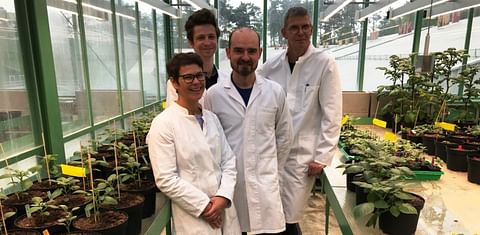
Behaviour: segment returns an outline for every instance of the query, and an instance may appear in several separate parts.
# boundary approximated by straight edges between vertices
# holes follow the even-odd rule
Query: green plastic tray
[[[439,180],[440,178],[444,173],[441,171],[415,171],[417,170],[413,171],[415,174],[415,178],[414,176],[413,180],[419,180],[423,181],[430,180]]]

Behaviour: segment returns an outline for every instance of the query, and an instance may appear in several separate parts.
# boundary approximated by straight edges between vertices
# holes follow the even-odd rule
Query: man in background
[[[284,25],[281,32],[283,36],[287,41],[287,50],[279,55],[267,60],[257,73],[280,84],[286,92],[289,109],[292,116],[294,138],[291,150],[282,173],[282,200],[287,224],[285,234],[294,235],[302,233],[298,224],[301,219],[316,178],[331,161],[335,153],[340,131],[340,125],[342,113],[342,94],[338,69],[334,58],[321,50],[314,48],[310,41],[312,34],[312,25],[307,9],[300,7],[293,7],[288,10],[284,18]]]

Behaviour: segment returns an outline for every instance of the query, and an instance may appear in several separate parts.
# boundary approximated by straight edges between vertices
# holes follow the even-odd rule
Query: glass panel
[[[446,50],[449,48],[463,49],[465,42],[466,29],[468,18],[468,10],[463,11],[455,12],[450,14],[442,15],[435,18],[429,22],[428,18],[423,20],[422,37],[419,51],[423,54],[425,42],[425,38],[428,30],[430,34],[430,38],[429,53],[438,52]]]
[[[94,121],[98,122],[120,114],[119,99],[117,90],[116,65],[113,39],[110,4],[110,1],[104,0],[83,0],[83,5],[85,28],[87,53],[93,108]]]
[[[85,146],[90,144],[89,141],[91,138],[90,139],[90,134],[88,134],[67,142],[66,141],[64,145],[65,151],[66,162],[69,162],[72,157],[74,153],[75,152],[80,150],[80,146],[82,145]]]
[[[480,7],[476,7],[478,8],[475,8],[475,16],[473,20],[471,37],[470,40],[469,52],[468,52],[470,56],[468,61],[470,62],[468,63],[478,63],[480,56],[480,40],[478,40],[480,37]]]
[[[360,9],[358,4],[350,4],[331,18],[326,22],[319,21],[318,32],[319,37],[317,41],[319,46],[318,47],[327,51],[335,57],[338,65],[342,82],[342,89],[348,91],[354,91],[358,90],[357,74],[360,32],[361,28],[361,23],[354,21],[355,11]],[[319,12],[323,11],[329,6],[321,4],[319,7]]]
[[[32,130],[32,123],[24,69],[22,58],[22,53],[18,36],[18,31],[13,0],[5,0],[0,2],[0,53],[2,56],[0,58],[0,143],[5,151],[5,155],[2,154],[2,150],[0,149],[1,156],[9,156],[20,152],[29,148],[34,147],[34,142]]]
[[[413,34],[415,23],[415,13],[407,15],[395,20],[386,20],[387,12],[382,12],[369,18],[366,51],[363,91],[376,91],[379,85],[391,85],[391,81],[384,76],[384,71],[377,69],[379,67],[389,67],[389,57],[392,55],[397,55],[402,58],[406,58],[411,54],[413,43]]]
[[[159,100],[158,88],[157,71],[157,65],[155,51],[155,38],[153,27],[154,27],[153,18],[153,12],[151,7],[145,4],[139,4],[140,18],[140,30],[141,40],[142,72],[143,76],[144,96],[145,104],[149,104],[158,100]]]
[[[228,41],[229,33],[234,29],[241,26],[246,26],[253,27],[259,34],[262,39],[263,21],[263,2],[261,1],[248,0],[239,2],[240,1],[226,0],[220,0],[218,8],[219,10],[219,26],[221,33],[219,41],[219,68],[225,72],[231,72],[231,68],[230,63],[226,55],[225,49],[228,45]],[[263,45],[261,41],[259,45]]]
[[[128,112],[143,105],[140,81],[140,76],[138,44],[137,29],[137,24],[135,16],[135,1],[131,0],[116,0],[117,22],[116,20],[117,26],[119,51],[122,91],[124,112]]]
[[[161,100],[166,98],[166,83],[168,78],[166,72],[166,61],[165,40],[164,15],[161,13],[157,12],[157,18],[156,16],[157,24],[157,28],[158,58],[159,62],[158,66],[160,77],[159,76],[160,88],[160,98]]]
[[[77,4],[72,2],[62,2],[54,0],[47,0],[50,32],[55,65],[56,82],[61,114],[63,134],[66,135],[89,125],[89,115],[85,81],[83,74],[83,68],[78,21]]]
[[[25,171],[30,168],[39,164],[38,159],[41,159],[40,158],[37,154],[33,156],[20,161],[13,164],[9,164],[9,168],[15,170],[20,170]],[[6,194],[13,193],[14,191],[18,191],[17,189],[11,186],[12,179],[8,178],[6,179],[2,179],[0,180],[0,184],[2,192]],[[13,173],[5,168],[0,168],[0,175],[2,175],[8,173]],[[14,178],[15,181],[18,182],[18,178]],[[36,180],[37,178],[35,177],[31,180]],[[29,174],[28,176],[33,176],[33,174]],[[0,6],[2,6],[3,2],[1,5]]]

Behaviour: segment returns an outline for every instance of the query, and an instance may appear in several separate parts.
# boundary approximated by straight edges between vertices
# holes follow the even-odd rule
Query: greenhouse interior
[[[143,209],[134,220],[128,211],[128,223],[121,232],[93,232],[84,234],[176,234],[171,218],[176,204],[157,187],[159,180],[152,170],[146,138],[154,118],[165,110],[169,77],[166,65],[178,53],[194,52],[184,27],[190,15],[204,7],[214,13],[219,30],[213,62],[218,71],[229,75],[235,73],[229,53],[232,31],[246,26],[257,33],[261,50],[258,67],[271,59],[285,54],[290,44],[285,37],[286,10],[299,6],[308,10],[311,27],[311,44],[318,50],[329,54],[336,63],[342,91],[340,133],[332,162],[317,176],[300,224],[304,234],[480,234],[480,225],[474,212],[480,209],[480,0],[202,0],[1,0],[0,5],[0,48],[1,52],[0,79],[0,223],[1,234],[15,234],[18,229],[33,232],[28,234],[58,234],[78,230],[75,220],[96,215],[99,205],[107,204],[101,211],[115,207],[107,205],[123,192],[136,192],[143,196]],[[41,224],[25,228],[18,220],[41,219]],[[148,182],[148,189],[141,191],[135,188],[136,180]],[[55,210],[58,216],[48,227],[43,218],[53,215]],[[195,74],[191,81],[205,79],[205,74]],[[400,229],[413,223],[413,230],[406,232]],[[80,201],[78,205],[62,205],[62,202]],[[385,225],[387,219],[387,215],[394,225]],[[408,221],[397,222],[402,217]]]

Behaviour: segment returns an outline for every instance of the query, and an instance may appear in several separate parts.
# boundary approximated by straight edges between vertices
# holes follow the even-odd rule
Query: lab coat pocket
[[[306,84],[303,95],[303,100],[302,98],[303,103],[302,108],[308,110],[309,110],[309,105],[310,107],[312,103],[318,102],[319,101],[315,99],[318,98],[318,94],[319,86],[307,85]]]
[[[276,110],[275,108],[265,107],[260,107],[257,109],[256,118],[256,130],[260,133],[265,133],[269,134],[274,133],[275,123],[275,118]]]
[[[278,184],[278,172],[277,174],[278,164],[277,159],[275,155],[265,154],[260,154],[259,157],[258,162],[256,167],[258,179],[260,184],[264,185],[264,190],[269,191],[276,189],[276,187],[271,188],[273,189],[267,190],[267,189],[273,186],[279,185]]]

